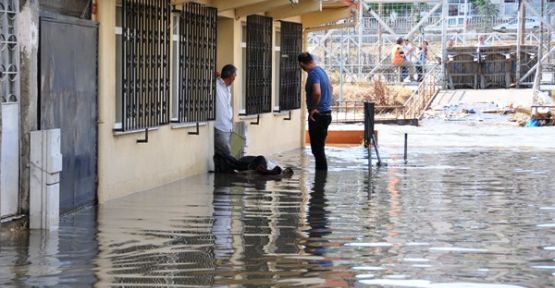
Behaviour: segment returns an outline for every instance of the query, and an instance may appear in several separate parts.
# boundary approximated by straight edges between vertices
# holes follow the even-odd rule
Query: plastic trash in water
[[[539,127],[539,121],[535,119],[530,119],[526,124],[524,127]]]

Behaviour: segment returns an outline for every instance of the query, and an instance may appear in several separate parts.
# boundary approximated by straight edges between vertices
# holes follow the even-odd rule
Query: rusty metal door
[[[61,128],[61,150],[63,157],[63,169],[60,180],[60,213],[64,213],[97,201],[97,101],[97,24],[91,21],[59,16],[42,15],[40,23],[40,70],[39,123],[40,129]]]

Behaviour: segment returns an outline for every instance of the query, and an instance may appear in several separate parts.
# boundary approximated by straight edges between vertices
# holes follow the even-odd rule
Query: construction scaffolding
[[[390,105],[404,105],[408,98],[417,92],[420,83],[404,81],[399,67],[391,64],[391,50],[399,38],[409,39],[415,51],[424,42],[428,42],[428,55],[423,65],[423,73],[435,73],[438,78],[437,84],[446,89],[448,82],[446,63],[452,60],[452,55],[448,54],[448,45],[459,47],[476,47],[482,37],[481,46],[514,46],[512,55],[505,55],[514,63],[512,68],[516,77],[513,86],[533,86],[534,75],[538,75],[534,88],[540,90],[540,84],[555,84],[555,79],[552,75],[555,67],[551,54],[555,49],[551,43],[551,35],[554,30],[550,15],[555,13],[555,4],[542,0],[517,1],[513,3],[497,0],[482,1],[464,0],[411,1],[393,0],[361,0],[362,8],[357,19],[345,28],[320,31],[308,32],[308,50],[317,56],[320,64],[329,72],[336,89],[336,101],[355,101],[351,95],[370,86],[377,80],[382,81],[385,85],[401,87],[408,90],[411,95]],[[536,62],[523,62],[521,45],[538,47],[530,58]],[[433,69],[438,64],[440,69]],[[339,26],[345,23],[334,23]],[[533,73],[537,70],[544,73]]]

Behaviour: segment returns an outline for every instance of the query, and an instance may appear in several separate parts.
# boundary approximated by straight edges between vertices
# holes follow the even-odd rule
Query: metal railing
[[[428,106],[435,95],[439,92],[441,77],[441,69],[440,65],[434,65],[424,77],[416,89],[403,105],[376,105],[374,108],[376,121],[393,120],[401,120],[420,119],[424,111]],[[336,101],[332,107],[333,112],[332,117],[334,123],[364,123],[364,104],[366,101],[362,100],[360,101]]]
[[[405,103],[404,106],[404,118],[413,119],[419,119],[426,108],[430,103],[433,98],[439,91],[439,85],[441,78],[441,65],[436,65],[424,76],[423,80],[420,84],[417,89]]]
[[[364,122],[364,103],[367,101],[337,101],[332,107],[332,118],[334,123],[360,123]],[[375,115],[376,120],[386,120],[405,119],[404,113],[405,105],[379,105],[374,107]]]

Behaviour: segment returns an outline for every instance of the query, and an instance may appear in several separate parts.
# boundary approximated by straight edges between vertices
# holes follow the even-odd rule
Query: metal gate
[[[39,129],[48,129],[61,128],[61,151],[63,155],[63,168],[60,181],[60,213],[64,213],[87,204],[96,202],[97,154],[97,24],[91,21],[58,16],[41,16],[40,27],[40,64]]]

